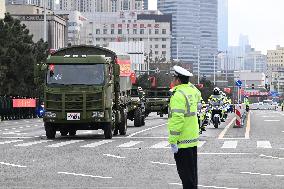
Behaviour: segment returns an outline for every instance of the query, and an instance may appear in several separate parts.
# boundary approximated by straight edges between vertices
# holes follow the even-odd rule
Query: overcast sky
[[[238,38],[240,34],[248,35],[251,45],[257,49],[255,50],[261,50],[265,54],[267,49],[275,49],[277,44],[284,46],[284,0],[229,0],[229,45],[237,45],[238,41]],[[156,9],[156,4],[157,0],[149,0],[149,9]]]

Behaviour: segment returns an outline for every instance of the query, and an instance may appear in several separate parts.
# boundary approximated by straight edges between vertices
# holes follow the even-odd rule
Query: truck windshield
[[[104,83],[104,64],[82,65],[76,65],[72,64],[64,65],[60,64],[60,65],[56,64],[56,65],[51,64],[48,66],[47,79],[47,84],[51,84],[70,85],[74,84],[77,85],[100,85]]]

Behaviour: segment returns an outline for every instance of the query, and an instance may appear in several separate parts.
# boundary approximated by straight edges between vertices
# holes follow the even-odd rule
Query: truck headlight
[[[56,113],[50,112],[45,112],[45,117],[55,118],[56,117]]]
[[[96,112],[98,111],[94,112],[93,111],[92,116],[94,118],[103,118],[104,116],[104,112]]]

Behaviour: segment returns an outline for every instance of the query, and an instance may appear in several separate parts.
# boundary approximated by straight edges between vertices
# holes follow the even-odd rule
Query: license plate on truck
[[[67,120],[80,120],[80,113],[67,113]]]

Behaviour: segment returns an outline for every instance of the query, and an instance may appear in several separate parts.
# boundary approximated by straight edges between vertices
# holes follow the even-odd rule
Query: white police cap
[[[175,73],[174,72],[174,76],[180,76],[178,75],[188,77],[190,77],[194,75],[185,69],[179,66],[174,66],[173,69]]]

